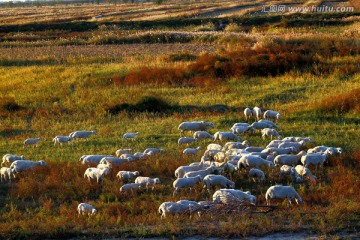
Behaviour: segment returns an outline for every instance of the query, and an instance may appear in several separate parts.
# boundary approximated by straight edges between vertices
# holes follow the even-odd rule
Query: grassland
[[[7,153],[23,155],[32,160],[44,159],[48,166],[19,176],[13,183],[0,183],[0,238],[21,239],[87,237],[148,237],[153,236],[180,237],[198,234],[203,236],[234,237],[260,236],[276,232],[306,232],[329,238],[341,232],[359,237],[360,223],[359,190],[360,152],[359,135],[360,109],[359,40],[360,12],[314,14],[253,14],[261,8],[262,1],[240,3],[203,1],[199,3],[185,2],[164,4],[68,5],[33,7],[0,8],[0,155]],[[303,205],[287,207],[285,202],[277,202],[280,208],[266,215],[248,214],[220,216],[187,217],[160,219],[156,210],[162,202],[183,199],[208,200],[212,197],[199,187],[195,193],[181,192],[177,198],[172,196],[173,172],[179,166],[198,161],[200,157],[184,157],[181,153],[184,147],[176,145],[179,134],[177,127],[182,121],[201,120],[211,121],[216,125],[212,131],[228,131],[233,123],[245,121],[241,110],[257,105],[264,109],[278,110],[282,116],[278,122],[281,136],[311,136],[317,142],[307,146],[326,145],[344,148],[344,154],[330,159],[323,168],[315,172],[318,178],[317,183],[293,184],[304,200]],[[162,147],[166,153],[124,165],[113,169],[102,185],[87,182],[82,176],[86,168],[78,163],[80,156],[87,154],[114,154],[118,148],[133,148],[136,153],[148,147]],[[128,195],[119,193],[121,184],[115,177],[118,170],[138,170],[144,176],[160,177],[162,184],[153,191],[141,191]],[[287,179],[279,181],[277,169],[273,171],[264,170],[268,177],[264,184],[253,184],[243,172],[228,177],[236,183],[236,189],[250,190],[257,196],[259,204],[265,204],[264,195],[268,187],[277,183],[289,184]],[[71,145],[53,146],[52,137],[66,134],[79,129],[97,130],[97,134],[86,141],[78,141]],[[98,209],[99,214],[91,217],[78,217],[76,207],[79,202],[89,202]],[[269,140],[262,140],[259,133],[243,135],[253,146],[266,146]],[[23,141],[29,137],[41,137],[43,142],[36,148],[23,148]],[[162,100],[163,108],[159,109],[150,103],[137,107],[148,96]],[[137,141],[122,141],[122,134],[136,131],[142,133]],[[307,5],[307,1],[272,2],[279,3]],[[222,30],[218,29],[219,20],[228,25]],[[91,17],[101,13],[105,16],[96,20]],[[252,6],[245,12],[238,10],[243,6]],[[134,108],[123,109],[124,103]],[[199,142],[204,149],[208,143]]]

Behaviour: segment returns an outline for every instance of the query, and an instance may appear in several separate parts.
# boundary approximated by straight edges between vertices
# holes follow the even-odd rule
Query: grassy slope
[[[101,61],[86,65],[77,59],[73,63],[10,67],[0,67],[0,93],[4,102],[11,98],[27,110],[9,113],[2,110],[0,130],[0,155],[11,152],[34,160],[45,159],[49,166],[29,174],[21,175],[14,184],[0,184],[0,233],[5,237],[66,237],[83,235],[92,236],[146,236],[159,235],[172,236],[198,234],[224,237],[258,235],[279,231],[310,231],[329,236],[338,231],[359,232],[358,175],[360,159],[359,150],[359,115],[354,111],[338,115],[314,110],[312,106],[318,106],[322,99],[360,88],[359,74],[348,75],[334,72],[323,76],[309,74],[291,73],[275,77],[234,78],[215,88],[181,88],[138,86],[123,86],[107,81],[109,77],[139,66],[168,66],[174,63],[164,62],[161,56],[137,56],[128,61],[109,63]],[[179,134],[176,126],[182,121],[203,119],[214,122],[216,127],[211,132],[226,131],[236,122],[243,122],[242,108],[256,106],[268,109],[276,109],[283,115],[279,123],[282,136],[310,136],[316,139],[316,145],[342,146],[345,152],[344,156],[332,159],[325,169],[317,172],[318,183],[296,186],[305,203],[298,207],[287,208],[283,202],[278,210],[265,216],[244,214],[240,221],[232,216],[207,216],[190,220],[186,217],[161,221],[156,211],[161,202],[182,199],[202,200],[212,198],[207,193],[198,191],[194,193],[183,192],[176,199],[171,196],[172,190],[173,172],[178,166],[196,161],[200,158],[186,158],[180,155],[184,147],[176,145]],[[153,146],[167,149],[165,154],[114,169],[103,185],[88,184],[82,176],[86,167],[78,165],[77,160],[84,154],[113,154],[117,148],[132,148],[137,152]],[[150,113],[106,115],[104,109],[109,103],[136,102],[143,96],[159,96],[171,104],[205,106],[222,104],[239,109],[222,114],[197,111],[160,116]],[[118,169],[138,170],[145,176],[159,176],[163,184],[151,192],[142,191],[134,195],[122,195],[117,191],[121,185],[114,177]],[[258,198],[259,204],[264,203],[264,195],[267,188],[276,183],[288,184],[286,180],[278,181],[277,172],[267,171],[268,179],[263,185],[254,184],[248,180],[244,171],[232,177],[238,188],[252,191]],[[98,133],[87,142],[81,141],[69,146],[54,147],[51,140],[55,135],[66,135],[77,129],[94,129]],[[91,218],[78,218],[75,210],[78,203],[83,201],[93,203],[101,213]],[[23,139],[39,136],[44,139],[38,148],[22,148]],[[123,132],[138,131],[142,134],[136,142],[125,142],[121,139]],[[254,146],[264,146],[269,142],[261,139],[259,134],[243,136]],[[331,62],[356,62],[358,57],[334,57]],[[290,30],[279,27],[280,35]],[[199,143],[203,148],[208,143]]]

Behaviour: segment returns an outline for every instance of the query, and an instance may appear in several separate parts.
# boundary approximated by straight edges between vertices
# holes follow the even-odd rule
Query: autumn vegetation
[[[23,155],[32,160],[44,159],[48,165],[20,175],[11,183],[0,183],[0,238],[8,239],[158,237],[173,238],[196,235],[221,238],[261,236],[273,233],[306,233],[327,238],[343,233],[347,236],[358,236],[360,216],[359,198],[360,146],[359,142],[360,98],[359,11],[341,13],[261,14],[261,1],[243,3],[249,8],[243,9],[240,3],[201,1],[197,3],[168,1],[160,5],[151,3],[135,4],[91,4],[44,6],[0,7],[0,156],[9,153]],[[235,122],[244,122],[243,108],[256,106],[279,111],[282,118],[277,122],[282,136],[308,136],[316,139],[306,147],[324,145],[344,148],[344,154],[330,158],[323,168],[310,170],[318,177],[317,182],[309,181],[298,185],[286,179],[278,180],[278,168],[274,171],[264,169],[267,179],[263,184],[253,184],[244,171],[228,177],[235,182],[237,189],[250,190],[258,199],[259,204],[265,204],[265,193],[268,187],[275,184],[292,184],[304,200],[303,205],[287,207],[285,201],[276,201],[277,209],[269,214],[210,215],[161,219],[157,212],[158,206],[165,201],[176,201],[181,199],[210,200],[211,196],[200,186],[193,192],[181,191],[178,197],[173,197],[174,170],[179,166],[199,161],[200,157],[187,157],[182,155],[183,146],[176,145],[181,132],[176,128],[181,121],[204,120],[214,122],[215,128],[209,131],[227,131]],[[79,164],[79,158],[85,154],[114,154],[118,148],[130,148],[141,152],[150,147],[164,148],[166,153],[113,168],[102,184],[89,183],[83,176],[87,166]],[[118,170],[138,170],[142,176],[159,177],[162,183],[152,191],[140,190],[131,194],[120,194],[119,189],[122,184],[115,176]],[[76,130],[94,130],[98,133],[85,141],[75,141],[72,145],[54,146],[52,140],[56,135],[66,135]],[[99,214],[89,217],[77,215],[76,208],[80,202],[88,202],[96,207]],[[258,132],[241,136],[255,146],[266,146],[268,141],[262,139]],[[42,137],[39,147],[23,148],[23,141],[29,137]],[[122,141],[123,133],[137,131],[142,133],[136,141]],[[307,4],[309,1],[283,1],[289,4]],[[209,141],[191,145],[205,148]],[[105,18],[92,19],[101,10]],[[222,30],[218,27],[219,20],[228,25]]]

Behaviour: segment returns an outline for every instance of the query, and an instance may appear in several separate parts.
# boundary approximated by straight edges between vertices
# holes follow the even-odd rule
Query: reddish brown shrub
[[[349,93],[343,94],[339,94],[323,99],[318,106],[314,107],[318,110],[320,110],[328,112],[334,112],[338,114],[343,114],[351,111],[355,111],[356,113],[360,113],[360,89],[353,89],[355,90],[351,90]]]

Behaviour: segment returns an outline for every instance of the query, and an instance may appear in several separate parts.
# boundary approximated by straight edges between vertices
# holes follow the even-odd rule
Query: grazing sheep
[[[139,188],[140,190],[141,184],[137,183],[127,183],[120,187],[120,192],[124,192],[137,191]]]
[[[302,181],[301,177],[300,176],[297,172],[295,168],[287,165],[283,165],[280,169],[280,173],[279,177],[280,179],[284,176],[290,176],[292,180],[298,183],[301,183]]]
[[[130,171],[119,171],[116,176],[120,181],[124,182],[128,182],[135,178],[135,177],[139,176],[139,172],[137,171],[132,172]]]
[[[252,178],[253,181],[256,182],[256,180],[260,182],[261,181],[265,180],[265,175],[263,171],[259,169],[253,168],[252,167],[249,171],[249,177]]]
[[[201,176],[197,175],[199,176],[184,178],[180,178],[176,179],[173,183],[173,186],[175,189],[173,193],[173,197],[174,196],[178,193],[180,189],[185,188],[190,188],[190,193],[193,187],[194,189],[196,185],[196,183],[203,181],[202,180]]]
[[[264,119],[262,119],[257,122],[264,123],[265,123],[269,125],[269,128],[273,128],[277,130],[279,130],[279,128],[273,121]]]
[[[128,162],[128,159],[124,158],[113,157],[105,156],[107,157],[103,157],[100,161],[99,164],[109,164],[113,167],[117,167],[120,166],[125,163]]]
[[[250,131],[254,132],[256,130],[254,129],[250,126],[234,126],[231,128],[229,129],[233,132],[232,133],[236,134],[240,134],[244,135],[246,133],[244,132]]]
[[[0,170],[0,174],[1,182],[5,181],[9,181],[11,184],[11,179],[14,178],[15,178],[14,169],[9,168],[5,167],[2,167]]]
[[[164,153],[165,151],[164,149],[156,148],[148,148],[144,150],[144,154],[145,153],[151,156],[159,153]]]
[[[160,179],[158,178],[142,177],[140,176],[135,179],[135,183],[137,183],[141,185],[141,187],[144,187],[145,186],[148,191],[149,186],[150,188],[151,186],[153,191],[156,184],[160,184]]]
[[[255,122],[251,124],[250,127],[255,130],[252,131],[258,130],[261,130],[265,128],[272,128],[272,125],[269,124],[265,122]]]
[[[317,177],[311,173],[310,169],[301,165],[297,165],[295,168],[296,172],[303,178],[307,176],[310,177],[315,180],[317,179]]]
[[[115,153],[116,157],[119,157],[123,154],[132,154],[133,150],[131,149],[117,149]]]
[[[197,155],[200,150],[203,148],[199,147],[196,147],[198,148],[187,148],[183,150],[183,154],[186,155]]]
[[[257,120],[261,119],[262,115],[262,111],[259,107],[255,106],[253,109],[253,116],[255,116]]]
[[[245,108],[244,111],[244,115],[247,121],[249,120],[252,115],[252,112],[250,108]]]
[[[202,179],[207,175],[212,173],[216,170],[216,166],[214,165],[212,165],[207,168],[202,170],[192,171],[185,173],[184,178],[194,177],[199,175],[201,178]]]
[[[219,203],[228,204],[242,202],[245,200],[249,201],[253,204],[256,205],[256,197],[249,192],[244,192],[240,190],[230,189],[220,189],[213,194],[213,201]]]
[[[108,161],[106,160],[102,160],[97,166],[96,168],[101,169],[107,168],[110,169],[112,168],[112,164]]]
[[[208,144],[206,149],[209,150],[218,150],[222,151],[223,149],[223,148],[220,144],[210,143],[212,144]]]
[[[175,202],[164,202],[159,206],[158,211],[161,216],[161,219],[166,218],[167,215],[178,215],[186,213],[190,213],[190,206],[183,204]]]
[[[178,143],[179,145],[184,144],[190,144],[194,142],[196,142],[199,140],[196,138],[182,137],[178,139]]]
[[[285,186],[278,185],[274,186],[271,186],[267,191],[265,195],[267,205],[270,205],[272,199],[282,199],[286,198],[288,203],[288,207],[291,203],[291,199],[295,198],[295,200],[297,204],[302,203],[302,199],[301,198],[294,188],[290,186]]]
[[[90,215],[93,215],[97,213],[97,211],[92,205],[85,203],[80,203],[77,208],[78,214],[82,215],[86,214]]]
[[[306,155],[306,152],[304,151],[302,151],[295,155],[289,154],[285,154],[277,155],[274,160],[274,164],[277,166],[278,165],[283,165],[296,166],[302,157]]]
[[[295,152],[299,152],[301,148],[302,147],[306,144],[305,143],[304,141],[299,141],[301,142],[281,142],[278,146],[278,148],[285,148],[292,147],[297,151]]]
[[[242,141],[241,137],[238,136],[232,132],[216,132],[214,135],[214,141],[218,140],[221,141],[231,140]]]
[[[41,141],[41,138],[29,138],[25,140],[24,143],[24,148],[30,145],[37,146],[38,142]]]
[[[249,141],[245,140],[242,142],[229,142],[225,143],[224,148],[225,150],[236,149],[244,149],[249,146]]]
[[[235,188],[235,183],[227,178],[221,175],[208,174],[210,175],[206,175],[203,180],[204,188],[206,187],[208,192],[211,193],[210,191],[211,187],[218,186],[219,186],[223,188]]]
[[[296,152],[296,148],[292,147],[282,148],[274,148],[270,147],[272,148],[267,148],[265,149],[269,149],[273,152],[275,152],[279,155],[280,154],[287,154],[294,153]]]
[[[148,157],[152,155],[150,154],[156,154],[154,153],[150,153],[136,152],[134,155],[135,158],[138,159],[143,159]]]
[[[118,158],[123,159],[127,161],[130,162],[137,160],[137,157],[135,155],[131,154],[123,154]]]
[[[203,155],[203,157],[206,161],[207,160],[213,161],[215,159],[215,155],[222,152],[221,150],[206,150]]]
[[[289,136],[284,138],[281,140],[284,142],[296,142],[296,141],[295,137]]]
[[[71,133],[70,132],[69,137],[72,137],[74,139],[78,139],[82,138],[87,140],[90,135],[95,134],[97,133],[94,131],[76,131]]]
[[[38,162],[27,160],[17,160],[11,163],[10,167],[13,171],[17,173],[23,171],[27,171],[34,168],[41,166],[46,166],[46,164],[44,160],[36,161]]]
[[[279,145],[285,142],[284,140],[273,140],[265,147],[268,148],[279,148]],[[287,148],[285,147],[287,146],[283,147],[283,148]]]
[[[280,118],[280,114],[276,111],[270,110],[268,110],[264,112],[264,119],[273,119],[278,120]]]
[[[253,147],[249,146],[251,147],[246,147],[244,150],[251,153],[252,152],[263,152],[261,151],[265,150],[265,148],[259,147]]]
[[[279,139],[282,139],[282,136],[274,129],[269,128],[265,128],[261,130],[262,136],[262,137],[265,141],[266,136],[270,136],[270,137],[272,141],[273,136]]]
[[[80,159],[81,163],[84,164],[91,164],[95,165],[99,164],[101,160],[105,157],[114,157],[110,155],[83,155]]]
[[[140,133],[138,132],[134,132],[136,133],[126,133],[123,135],[123,139],[125,140],[128,139],[132,139],[132,141],[134,141],[136,137],[140,135]]]
[[[84,178],[87,178],[91,183],[91,179],[96,179],[97,183],[102,182],[104,179],[105,175],[108,175],[110,172],[111,171],[107,168],[100,169],[98,168],[87,168],[84,174]]]
[[[200,164],[199,165],[187,166],[182,166],[178,167],[175,171],[175,177],[179,178],[183,178],[184,176],[187,172],[196,171],[203,169],[204,163],[205,162],[200,162]]]
[[[311,143],[315,142],[313,138],[309,137],[295,137],[295,139],[297,142],[304,141],[305,143],[310,142]]]
[[[19,156],[11,154],[5,154],[2,159],[2,161],[1,166],[2,166],[6,163],[10,163],[10,164],[15,161],[18,160],[24,160],[25,158],[25,156],[21,155],[23,156]]]
[[[238,169],[244,168],[251,167],[259,168],[264,165],[265,166],[272,168],[276,167],[275,166],[272,162],[266,160],[258,156],[254,155],[244,155],[246,156],[242,156],[238,162]]]
[[[214,136],[209,133],[205,131],[196,131],[193,135],[193,137],[199,140],[200,139],[209,139],[214,140]]]
[[[53,140],[52,140],[54,143],[54,147],[58,142],[61,145],[65,144],[63,143],[67,143],[69,144],[73,139],[72,137],[66,136],[55,136]]]
[[[182,137],[185,131],[194,131],[192,132],[199,131],[204,131],[206,128],[211,127],[209,128],[214,128],[214,124],[210,122],[200,121],[195,121],[191,122],[182,122],[178,127],[179,130],[181,130],[181,135]]]
[[[337,148],[325,146],[316,146],[316,147],[309,149],[308,148],[308,153],[323,153],[328,152],[331,156],[336,155],[338,155],[342,153],[342,148],[339,147]]]
[[[316,170],[318,165],[324,166],[323,165],[328,156],[328,154],[326,153],[308,153],[308,154],[301,157],[301,163],[306,167],[307,167],[311,164],[316,166]]]

